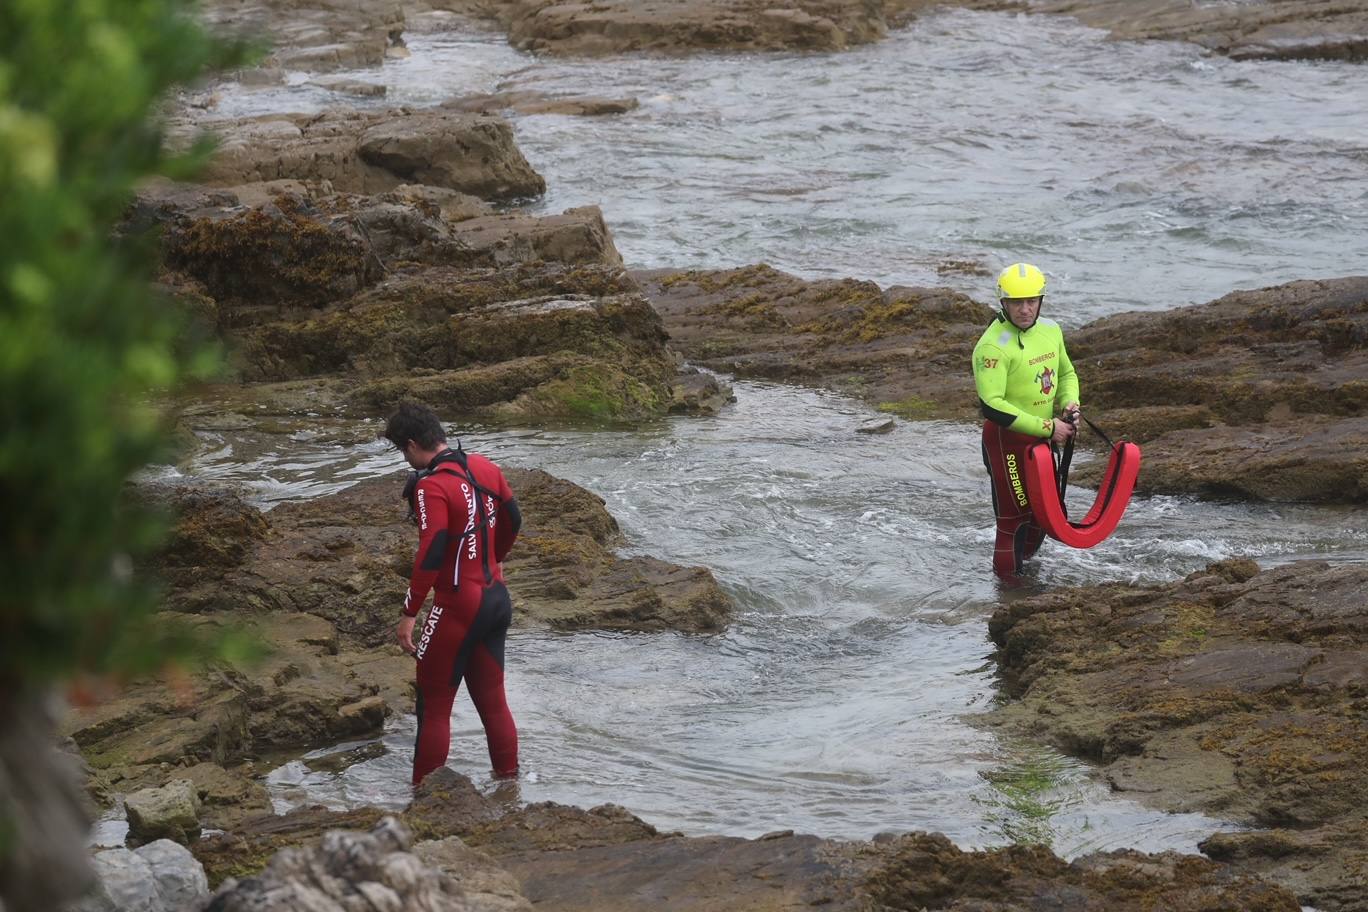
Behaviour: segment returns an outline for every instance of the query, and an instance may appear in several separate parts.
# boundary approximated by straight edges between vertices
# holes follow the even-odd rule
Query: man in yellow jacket
[[[994,572],[1008,582],[1019,582],[1023,562],[1035,553],[1045,534],[1034,521],[1024,482],[1025,450],[1045,438],[1062,445],[1073,434],[1079,411],[1079,384],[1065,347],[1062,331],[1054,321],[1039,317],[1047,284],[1044,274],[1034,265],[1016,262],[998,276],[998,294],[1001,310],[973,349],[973,371],[984,422],[982,440],[983,459],[990,476],[996,523],[996,537],[993,562]]]

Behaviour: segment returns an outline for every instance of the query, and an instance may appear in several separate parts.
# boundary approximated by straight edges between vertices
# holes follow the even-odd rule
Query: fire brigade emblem
[[[1047,395],[1050,394],[1054,387],[1054,373],[1053,369],[1046,367],[1034,378],[1039,382],[1042,393]]]

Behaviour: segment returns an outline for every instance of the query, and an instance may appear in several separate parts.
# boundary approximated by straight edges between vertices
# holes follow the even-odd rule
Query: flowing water
[[[411,36],[413,58],[351,75],[389,86],[387,103],[426,104],[454,95],[510,88],[639,97],[641,108],[616,118],[515,117],[519,144],[550,186],[537,211],[600,203],[628,265],[699,267],[764,262],[807,276],[855,276],[887,283],[953,285],[986,300],[990,279],[937,270],[946,259],[969,259],[988,267],[1031,258],[1049,271],[1057,316],[1068,325],[1131,308],[1166,308],[1280,281],[1368,272],[1368,148],[1361,115],[1368,69],[1332,63],[1237,64],[1180,44],[1116,44],[1067,20],[947,11],[852,53],[537,60],[488,33]],[[472,429],[466,445],[505,463],[543,467],[600,493],[624,528],[629,551],[710,567],[739,604],[735,623],[718,636],[515,633],[509,647],[509,695],[523,736],[523,799],[622,804],[662,828],[752,835],[783,828],[851,838],[913,828],[943,831],[967,847],[1044,837],[1064,854],[1121,846],[1188,849],[1222,824],[1196,815],[1160,815],[1107,792],[1081,766],[1037,745],[1009,742],[973,723],[997,699],[985,620],[1002,597],[990,575],[991,513],[975,427],[948,423],[902,423],[888,436],[855,435],[867,407],[834,394],[740,382],[737,403],[715,419],[672,419],[641,429]],[[1368,559],[1368,520],[1358,511],[1153,498],[1136,500],[1116,536],[1089,552],[1046,546],[1037,585],[1170,580],[1219,557]],[[324,494],[399,464],[358,428],[324,423],[292,435],[236,431],[212,436],[191,474],[238,483],[260,504]],[[382,740],[390,751],[337,774],[290,762],[270,775],[276,803],[405,804],[413,717],[395,719]],[[281,90],[222,90],[223,115],[315,108],[338,98],[297,83]],[[458,700],[451,765],[482,782],[487,763],[478,724],[465,697]]]
[[[1368,95],[1368,67],[1334,62],[1234,62],[1181,43],[1117,43],[1068,19],[951,11],[932,15],[878,43],[839,54],[709,54],[680,58],[639,55],[601,60],[544,60],[513,50],[495,33],[417,35],[408,40],[414,57],[350,76],[387,85],[388,98],[368,104],[423,106],[457,95],[515,89],[637,97],[641,107],[618,117],[512,116],[519,145],[549,186],[537,212],[599,203],[628,264],[637,267],[715,267],[764,262],[802,275],[869,278],[884,284],[950,284],[984,301],[992,295],[991,278],[937,272],[946,259],[971,260],[991,270],[1021,259],[1038,262],[1051,278],[1051,313],[1069,326],[1124,309],[1165,309],[1285,281],[1368,273],[1368,129],[1362,112]],[[286,89],[222,92],[222,115],[308,109],[354,101],[303,85]]]
[[[986,620],[1001,596],[990,571],[992,520],[975,427],[950,423],[900,423],[889,435],[863,436],[854,430],[872,415],[865,405],[833,394],[742,381],[737,403],[715,418],[666,420],[641,430],[472,428],[464,444],[505,464],[544,467],[600,493],[622,526],[629,551],[712,568],[739,604],[735,623],[718,635],[517,632],[508,647],[509,692],[523,738],[522,798],[579,804],[620,803],[663,828],[753,835],[784,828],[850,838],[912,828],[941,830],[966,845],[993,844],[1037,834],[1067,853],[1098,847],[1192,848],[1221,824],[1194,815],[1161,815],[1117,798],[1086,777],[1085,767],[1033,745],[1005,742],[972,722],[996,700]],[[1213,504],[1158,496],[1136,501],[1116,535],[1088,552],[1046,546],[1037,581],[1043,587],[1107,580],[1166,581],[1228,554],[1251,555],[1268,564],[1304,557],[1368,559],[1368,526],[1363,515],[1309,507]],[[259,503],[318,496],[400,466],[394,454],[367,440],[375,428],[324,425],[295,434],[215,434],[191,474],[237,485]],[[271,774],[279,808],[305,802],[405,804],[414,722],[398,719],[384,737],[390,752],[338,775],[290,763]],[[458,701],[451,764],[480,781],[488,781],[480,724],[464,695]]]

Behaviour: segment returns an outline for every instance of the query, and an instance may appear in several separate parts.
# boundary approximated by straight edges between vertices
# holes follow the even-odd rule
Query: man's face
[[[1014,298],[1002,299],[1001,303],[1005,312],[1014,325],[1021,329],[1028,329],[1034,324],[1038,316],[1042,298],[1039,296],[1028,298]]]
[[[406,461],[412,468],[421,470],[426,467],[426,460],[422,460],[419,456],[415,455],[420,449],[415,441],[410,440],[400,449]]]

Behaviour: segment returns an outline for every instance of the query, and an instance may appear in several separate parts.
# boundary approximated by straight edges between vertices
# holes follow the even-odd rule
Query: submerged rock
[[[1177,811],[1201,811],[1241,821],[1257,832],[1217,836],[1205,844],[1214,856],[1292,887],[1304,901],[1330,912],[1368,909],[1368,895],[1361,888],[1368,865],[1368,723],[1363,704],[1368,690],[1368,567],[1307,561],[1260,572],[1251,561],[1221,562],[1174,584],[1140,587],[1115,585],[1068,590],[1015,602],[996,611],[990,626],[1007,686],[1018,701],[996,713],[998,720],[1100,764],[1113,788],[1144,802]]]
[[[557,114],[575,116],[598,116],[622,114],[636,109],[640,105],[636,98],[614,98],[574,95],[558,95],[532,90],[522,90],[479,95],[464,96],[443,102],[440,106],[445,109],[472,113],[491,114],[510,109],[522,114]]]

